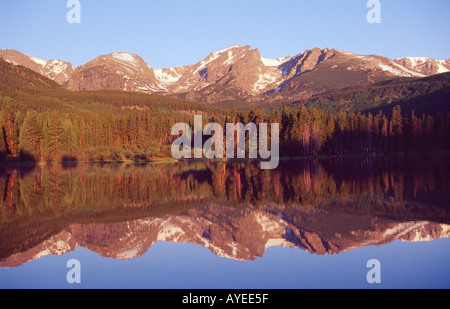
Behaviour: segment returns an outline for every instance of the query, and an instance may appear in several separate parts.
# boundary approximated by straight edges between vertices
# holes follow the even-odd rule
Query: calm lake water
[[[316,160],[285,160],[274,170],[261,170],[258,162],[212,162],[161,164],[89,164],[0,169],[0,288],[142,288],[195,289],[200,288],[243,289],[354,288],[450,288],[450,158],[431,156],[397,156],[386,158],[347,158]],[[67,262],[73,259],[79,260],[81,283],[69,284]],[[378,260],[381,283],[369,284],[367,262],[372,259]]]

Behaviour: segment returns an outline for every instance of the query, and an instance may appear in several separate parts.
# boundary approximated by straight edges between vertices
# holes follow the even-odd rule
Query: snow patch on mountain
[[[36,63],[42,66],[45,66],[47,63],[47,61],[31,56],[28,57]]]
[[[396,59],[396,62],[413,70],[424,74],[427,76],[434,74],[438,74],[445,73],[450,71],[450,60],[436,60],[431,58],[425,57],[404,57]]]
[[[201,61],[194,72],[194,74],[201,71],[205,69],[207,69],[208,64],[217,59],[220,55],[219,53],[212,53],[211,55],[204,60]]]
[[[228,51],[236,48],[240,48],[243,47],[239,44],[235,44],[237,45],[234,45],[228,48],[218,51],[217,51],[212,54],[221,54],[225,52],[229,52]]]
[[[426,62],[430,60],[430,58],[422,57],[406,57],[402,59],[408,59],[413,67],[417,67],[417,66]]]
[[[268,71],[265,73],[260,75],[258,81],[254,84],[253,88],[255,92],[260,92],[264,90],[270,86],[278,86],[282,81],[280,78],[282,77],[279,71]]]
[[[224,62],[225,66],[233,62],[234,56],[233,49],[242,47],[238,44],[226,49],[215,52],[213,52],[205,59],[201,61],[194,72],[194,74],[195,74],[206,69],[210,63],[216,60],[220,57],[225,53],[227,53],[228,59]],[[206,71],[205,70],[204,74],[200,74],[202,75],[206,75]]]
[[[408,75],[402,75],[405,76],[410,76],[421,77],[425,77],[426,75],[420,73],[415,71],[413,71],[393,61],[391,61],[391,64],[397,67],[405,73]]]
[[[287,56],[287,57],[272,59],[265,58],[261,57],[261,60],[265,66],[270,67],[277,67],[283,64],[288,61],[292,58],[291,56]]]
[[[439,74],[443,73],[450,72],[450,68],[449,70],[448,68],[444,66],[445,62],[446,61],[440,60],[436,62],[438,63],[438,69],[437,73]]]
[[[68,64],[63,62],[64,61],[56,60],[51,60],[46,63],[45,68],[47,68],[51,69],[53,73],[58,74],[60,74],[64,72],[64,70],[66,70],[68,66]]]
[[[387,61],[383,61],[377,58],[371,57],[370,61],[374,62],[374,64],[384,71],[388,72],[396,76],[403,77],[424,77],[427,76],[416,71],[411,70],[391,60]]]
[[[392,73],[393,75],[406,77],[413,76],[419,76],[419,73],[414,73],[416,72],[409,73],[405,72],[406,70],[397,69],[391,66],[385,64],[381,64],[381,63],[377,65],[384,71],[386,71]]]
[[[132,64],[137,64],[137,62],[136,58],[132,54],[124,52],[119,52],[121,53],[113,53],[112,55],[115,59],[120,61],[125,62]]]
[[[157,79],[161,82],[165,84],[171,84],[175,83],[179,81],[181,77],[173,68],[169,68],[167,69],[154,69],[154,72]]]

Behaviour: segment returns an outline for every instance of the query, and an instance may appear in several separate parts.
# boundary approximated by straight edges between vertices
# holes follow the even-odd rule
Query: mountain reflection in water
[[[433,156],[421,157],[396,156],[385,158],[340,158],[316,160],[282,160],[277,170],[260,170],[258,162],[231,161],[166,164],[91,164],[52,166],[38,166],[27,169],[0,169],[0,267],[14,267],[49,254],[60,255],[74,250],[79,245],[103,256],[118,259],[130,259],[143,255],[157,240],[200,244],[218,255],[242,261],[251,260],[262,256],[269,246],[283,246],[302,249],[315,254],[336,254],[364,246],[385,244],[397,239],[407,241],[430,240],[450,236],[450,158]]]

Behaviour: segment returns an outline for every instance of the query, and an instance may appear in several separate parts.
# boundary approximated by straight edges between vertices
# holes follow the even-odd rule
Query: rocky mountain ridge
[[[46,61],[32,56],[26,55],[18,51],[14,50],[0,49],[0,58],[1,58],[15,65],[21,65],[28,68],[49,78],[55,81],[59,84],[63,84],[67,82],[74,72],[75,70],[71,63],[59,60],[52,60]]]
[[[295,55],[274,59],[263,58],[258,49],[253,49],[249,46],[235,45],[229,48],[211,53],[204,59],[195,64],[172,68],[154,69],[143,60],[140,56],[125,52],[119,52],[100,56],[74,69],[70,63],[57,60],[46,61],[11,50],[0,50],[0,57],[14,64],[23,65],[56,81],[68,89],[75,91],[108,89],[174,95],[201,102],[212,103],[236,99],[250,102],[270,99],[299,99],[308,98],[314,95],[351,86],[365,85],[401,77],[423,77],[450,71],[450,60],[437,60],[429,58],[407,57],[394,60],[375,55],[361,55],[330,48],[314,48]]]
[[[14,267],[47,255],[61,255],[73,251],[79,246],[84,247],[105,257],[127,260],[136,258],[147,252],[152,245],[159,241],[198,244],[210,250],[216,255],[240,261],[253,260],[264,255],[265,250],[274,246],[280,246],[301,249],[317,255],[336,254],[370,245],[383,245],[398,239],[409,242],[420,241],[429,241],[450,236],[450,225],[424,221],[410,221],[400,222],[395,220],[339,211],[333,211],[311,207],[301,209],[281,210],[276,208],[266,209],[256,209],[250,206],[237,209],[233,207],[213,204],[200,209],[194,209],[178,214],[114,223],[73,224],[34,247],[23,252],[14,254],[0,262],[0,267]]]

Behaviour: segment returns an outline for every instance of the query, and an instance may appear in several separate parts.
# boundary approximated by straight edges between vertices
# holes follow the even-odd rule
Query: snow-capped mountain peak
[[[22,65],[47,77],[54,80],[60,84],[63,84],[68,81],[74,70],[71,64],[67,62],[59,60],[52,60],[46,61],[42,59],[24,54],[14,50],[0,49],[0,57],[11,63],[15,65]]]
[[[117,52],[100,56],[79,67],[75,70],[70,63],[58,60],[47,61],[12,50],[0,50],[0,57],[15,65],[22,65],[56,81],[70,90],[96,90],[105,89],[142,92],[147,93],[175,94],[191,100],[210,103],[238,98],[252,101],[265,100],[267,95],[274,94],[274,99],[302,99],[327,91],[353,86],[369,84],[401,77],[423,77],[450,71],[450,59],[440,60],[424,57],[406,57],[393,60],[385,57],[374,55],[363,55],[337,49],[315,48],[290,56],[278,58],[263,58],[257,49],[237,44],[230,47],[210,53],[206,58],[190,65],[157,69],[153,69],[138,55],[126,52]]]
[[[408,68],[426,75],[431,75],[445,73],[450,71],[450,59],[444,60],[436,60],[431,58],[425,57],[404,57],[402,58],[396,59],[396,62]]]
[[[37,64],[41,66],[45,66],[47,63],[46,61],[32,56],[29,56],[31,57],[29,58]]]

